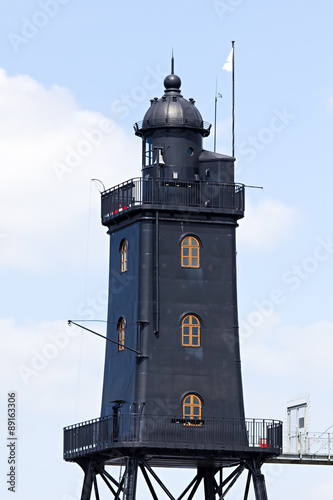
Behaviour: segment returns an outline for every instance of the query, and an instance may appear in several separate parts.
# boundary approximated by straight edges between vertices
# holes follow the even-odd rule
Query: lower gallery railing
[[[282,425],[281,421],[252,419],[241,420],[233,419],[209,419],[198,420],[167,416],[154,416],[134,414],[109,416],[69,426],[64,429],[64,459],[70,459],[79,456],[112,448],[120,448],[124,446],[177,449],[224,450],[256,448],[262,448],[263,452],[275,454],[281,453],[282,447]]]

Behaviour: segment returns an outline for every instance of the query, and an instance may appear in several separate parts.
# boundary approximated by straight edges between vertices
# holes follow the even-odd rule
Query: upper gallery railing
[[[216,182],[198,181],[184,181],[161,179],[147,178],[149,179],[134,178],[105,191],[102,194],[102,224],[106,223],[113,218],[117,216],[122,212],[138,206],[159,206],[165,208],[171,207],[183,210],[196,208],[230,213],[235,213],[241,217],[244,212],[244,184],[229,184]]]
[[[203,131],[205,136],[209,135],[210,131],[212,125],[208,122],[202,121],[198,123],[198,121],[196,117],[192,119],[180,117],[167,117],[159,120],[155,118],[151,121],[147,120],[137,122],[133,125],[135,133],[141,130],[149,128],[154,128],[166,126],[180,127],[200,129]]]
[[[112,448],[131,447],[140,447],[164,449],[168,449],[170,454],[171,449],[204,450],[218,451],[247,450],[255,448],[260,448],[261,452],[276,455],[280,454],[282,449],[282,425],[281,421],[252,419],[225,419],[205,418],[201,420],[187,419],[169,416],[154,416],[135,414],[114,415],[92,420],[64,428],[64,458],[70,460],[76,457],[101,451]]]

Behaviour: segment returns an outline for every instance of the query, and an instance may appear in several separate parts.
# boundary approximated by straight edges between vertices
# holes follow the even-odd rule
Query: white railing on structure
[[[285,454],[295,454],[299,455],[324,456],[330,460],[333,449],[333,433],[303,433],[293,434],[287,437],[287,449],[282,451]]]

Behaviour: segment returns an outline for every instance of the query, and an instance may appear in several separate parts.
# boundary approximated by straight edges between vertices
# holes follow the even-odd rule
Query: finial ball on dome
[[[181,80],[178,76],[174,74],[170,74],[164,79],[164,83],[165,89],[179,89],[181,85]]]

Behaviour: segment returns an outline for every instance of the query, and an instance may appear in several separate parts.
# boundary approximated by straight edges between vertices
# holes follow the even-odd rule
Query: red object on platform
[[[262,447],[266,448],[268,447],[267,440],[266,438],[260,438],[259,443],[261,448]]]

